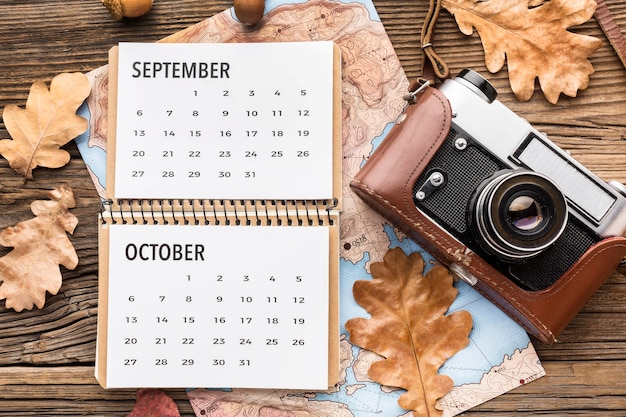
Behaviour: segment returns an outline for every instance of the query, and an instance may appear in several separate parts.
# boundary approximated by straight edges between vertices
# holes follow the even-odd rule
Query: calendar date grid
[[[279,359],[290,350],[303,350],[314,341],[309,340],[310,326],[320,322],[318,313],[307,308],[308,303],[314,304],[306,287],[306,281],[314,278],[300,275],[278,276],[252,276],[244,274],[238,276],[217,274],[207,279],[186,275],[183,280],[187,286],[182,285],[174,291],[164,292],[153,291],[149,294],[144,290],[124,296],[125,313],[117,318],[122,324],[114,327],[121,330],[119,340],[115,342],[125,354],[119,359],[121,367],[165,367],[170,366],[210,368],[215,367],[253,367],[260,360],[259,367],[271,357]],[[195,279],[203,279],[205,284],[213,279],[212,288],[201,293],[192,284]],[[133,336],[136,326],[143,326],[142,336]],[[273,295],[272,286],[276,290],[280,287],[280,295]],[[170,313],[159,314],[161,307]]]
[[[135,113],[121,125],[118,134],[125,138],[121,142],[125,148],[120,153],[125,156],[128,167],[121,175],[128,181],[144,182],[151,179],[168,180],[196,180],[208,177],[210,181],[233,181],[243,179],[251,181],[276,178],[276,172],[285,171],[294,166],[314,166],[317,157],[324,154],[322,132],[315,127],[321,125],[321,118],[330,116],[315,109],[314,96],[306,89],[296,89],[296,94],[301,100],[288,106],[276,99],[286,94],[277,89],[268,96],[274,100],[263,100],[257,90],[245,90],[254,103],[246,103],[227,90],[221,92],[232,100],[216,105],[188,102],[181,108],[153,106],[149,103],[127,104]],[[204,94],[193,89],[189,95],[196,97]],[[145,120],[159,121],[150,126],[144,126]],[[275,167],[268,172],[268,162]]]

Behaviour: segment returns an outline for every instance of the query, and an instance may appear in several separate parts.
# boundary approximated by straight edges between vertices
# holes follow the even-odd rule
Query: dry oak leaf
[[[91,92],[91,85],[88,78],[82,73],[62,73],[53,78],[49,91],[44,81],[36,81],[31,87],[25,109],[13,104],[6,106],[3,112],[3,118],[6,128],[13,140],[8,139],[0,140],[0,153],[8,160],[11,167],[26,179],[32,179],[32,170],[38,166],[50,168],[60,168],[70,161],[70,153],[59,148],[88,129],[88,121],[75,113]]]
[[[137,390],[136,403],[131,412],[127,417],[179,417],[181,416],[177,406],[173,399],[165,392],[159,389],[144,389],[146,388]]]
[[[38,200],[31,203],[31,210],[36,217],[0,231],[0,245],[14,248],[0,259],[0,300],[6,299],[6,307],[19,312],[25,309],[29,310],[36,306],[41,309],[45,303],[46,291],[55,296],[61,287],[62,279],[59,264],[71,270],[78,265],[78,256],[66,233],[73,233],[79,219],[67,210],[76,206],[71,188],[61,185],[48,193],[50,200]]]
[[[440,416],[443,412],[436,407],[436,402],[453,388],[453,381],[449,376],[437,374],[439,369],[447,359],[468,345],[472,322],[470,312],[460,311],[445,315],[458,291],[452,284],[452,276],[446,268],[440,265],[434,266],[423,277],[424,261],[418,252],[406,256],[400,248],[394,248],[386,253],[382,261],[371,265],[372,280],[363,280],[355,282],[353,290],[355,300],[371,315],[371,319],[359,318],[350,319],[346,324],[352,343],[380,355],[383,359],[371,365],[368,374],[371,379],[383,385],[403,388],[408,391],[400,396],[398,403],[402,408],[413,411],[415,416]]]
[[[548,1],[526,0],[443,0],[442,4],[455,18],[461,32],[470,36],[475,28],[480,36],[484,50],[487,69],[494,74],[502,68],[506,59],[511,87],[516,97],[523,102],[529,100],[533,94],[537,77],[547,99],[551,104],[556,104],[561,93],[575,98],[577,91],[587,88],[590,74],[595,71],[587,58],[602,45],[602,41],[593,37],[569,32],[567,28],[584,23],[593,16],[596,6],[595,0],[552,0]]]

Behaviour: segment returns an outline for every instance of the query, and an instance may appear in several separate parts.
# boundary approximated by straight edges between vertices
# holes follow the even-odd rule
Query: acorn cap
[[[116,20],[121,20],[123,16],[121,1],[119,0],[101,0],[103,5],[106,7]]]

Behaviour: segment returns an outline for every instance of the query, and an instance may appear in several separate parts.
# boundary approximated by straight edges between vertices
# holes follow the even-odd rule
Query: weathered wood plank
[[[607,361],[601,364],[587,361],[553,361],[543,363],[549,375],[522,387],[463,414],[470,416],[491,412],[506,416],[519,412],[546,414],[557,417],[575,415],[593,415],[584,413],[591,411],[613,416],[623,415],[626,395],[626,379],[614,369],[624,369],[626,361]],[[127,413],[134,404],[134,390],[102,390],[95,382],[92,368],[82,367],[35,368],[7,367],[0,375],[0,400],[3,406],[8,406],[17,411],[22,407],[23,413],[14,415],[34,416],[46,409],[53,410],[57,407],[63,407],[59,415],[77,415],[88,410],[92,416],[102,412]],[[185,390],[167,390],[177,402],[182,413],[189,412]],[[589,399],[593,399],[591,407]]]
[[[615,370],[626,365],[626,361],[589,362],[560,361],[554,362],[543,362],[548,375],[529,384],[516,389],[504,396],[499,397],[474,409],[465,415],[482,415],[481,413],[491,412],[499,416],[511,416],[526,412],[530,415],[549,415],[553,417],[562,417],[576,415],[590,415],[622,416],[626,415],[626,379]]]

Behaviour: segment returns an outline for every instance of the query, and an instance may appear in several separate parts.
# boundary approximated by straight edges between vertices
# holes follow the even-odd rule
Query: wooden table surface
[[[127,415],[135,403],[135,390],[102,390],[93,376],[97,312],[97,218],[99,198],[73,141],[65,147],[73,156],[67,167],[56,170],[37,168],[34,180],[26,183],[10,169],[5,159],[0,159],[0,229],[5,228],[32,217],[29,206],[33,200],[46,199],[47,191],[64,183],[74,190],[77,206],[73,211],[80,223],[71,239],[79,255],[80,265],[73,271],[63,270],[63,286],[57,296],[49,296],[43,309],[16,313],[0,303],[0,416],[38,416]],[[12,103],[24,106],[31,83],[39,79],[49,82],[59,72],[85,72],[106,64],[108,49],[120,41],[155,41],[213,15],[233,4],[224,0],[157,0],[150,14],[138,20],[114,21],[99,0],[42,1],[38,0],[2,0],[0,18],[0,108]],[[564,332],[557,344],[550,346],[536,342],[536,347],[547,372],[547,376],[486,403],[464,415],[626,416],[626,277],[614,273]],[[561,98],[557,105],[548,104],[539,90],[528,103],[519,103],[512,96],[505,71],[488,76],[500,93],[499,98],[605,180],[614,179],[626,183],[626,71],[608,43],[596,21],[592,20],[573,31],[595,36],[603,40],[605,45],[590,57],[595,70],[588,88],[575,99]],[[419,32],[428,2],[415,0],[375,0],[375,5],[409,77],[419,76]],[[487,74],[481,43],[476,35],[469,37],[461,34],[450,15],[443,10],[434,44],[455,73],[466,66]],[[618,0],[607,1],[622,29],[626,32],[626,5]],[[193,413],[184,390],[169,391],[176,400],[182,415],[191,417]],[[0,140],[10,137],[0,121]],[[9,249],[0,249],[1,256]]]

